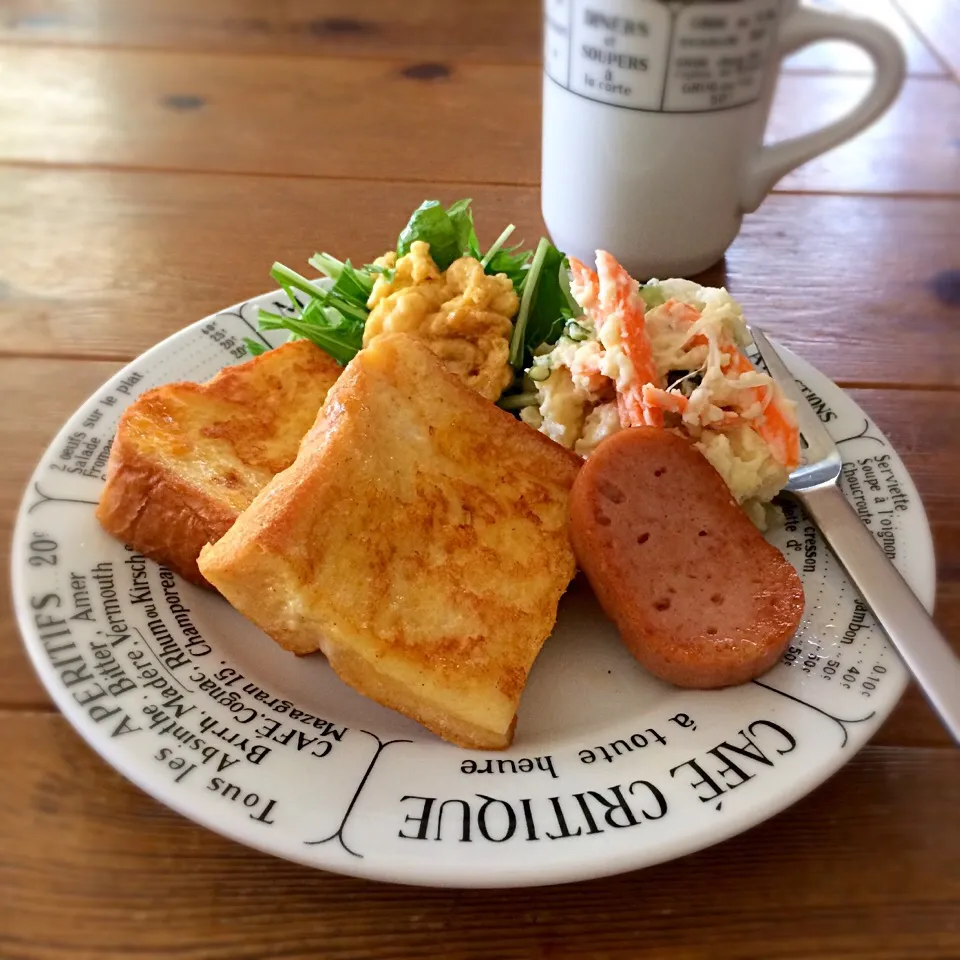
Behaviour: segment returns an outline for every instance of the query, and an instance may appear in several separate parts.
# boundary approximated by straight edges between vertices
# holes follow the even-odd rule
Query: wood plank
[[[957,475],[958,455],[954,439],[960,432],[960,392],[852,390],[853,397],[875,418],[900,451],[919,488],[934,528],[939,565],[938,622],[960,648],[960,501],[956,499],[953,478]],[[30,473],[46,445],[73,409],[117,369],[116,363],[56,359],[24,361],[10,358],[0,359],[0,380],[6,387],[9,408],[23,414],[6,422],[2,444],[8,452],[7,469],[0,484],[0,562],[7,569],[11,524]],[[50,705],[22,649],[7,591],[0,595],[0,705],[46,707]],[[898,744],[945,744],[950,741],[917,692],[912,690],[878,735],[878,742]]]
[[[955,76],[960,80],[960,0],[897,0],[902,13],[924,37],[926,41],[952,70]]]
[[[951,740],[924,697],[915,685],[911,685],[905,693],[901,701],[870,742],[874,746],[925,747],[950,747]]]
[[[406,57],[423,60],[539,63],[541,55],[541,6],[538,0],[487,0],[482,4],[452,4],[445,0],[407,0],[402,4],[385,4],[376,0],[288,0],[280,4],[252,4],[247,0],[163,0],[98,0],[95,8],[81,0],[7,0],[0,16],[0,42],[76,44],[306,56]]]
[[[451,4],[445,0],[418,0],[389,6],[375,0],[289,0],[281,5],[263,5],[254,9],[245,0],[207,0],[199,4],[189,0],[99,0],[95,10],[80,0],[8,0],[0,14],[0,41],[31,44],[46,43],[315,56],[401,56],[428,61],[474,61],[537,64],[541,58],[541,4],[535,0],[488,0],[483,4]],[[845,0],[844,9],[885,23],[899,38],[905,49],[911,74],[945,74],[944,68],[890,0]],[[786,68],[830,72],[869,72],[871,65],[866,55],[850,45],[831,42],[814,46],[788,59]],[[824,0],[816,0],[815,6],[836,6]]]
[[[323,59],[190,54],[168,52],[13,46],[4,49],[6,79],[0,87],[0,161],[123,166],[143,168],[457,182],[538,183],[540,70],[532,65],[447,64],[424,70],[408,60]],[[784,179],[781,190],[960,193],[956,142],[960,142],[960,87],[946,79],[912,78],[891,112],[864,134]],[[847,110],[870,83],[867,77],[783,75],[771,123],[771,137],[804,132]]]
[[[956,331],[956,295],[960,277],[955,268],[955,227],[960,210],[955,201],[844,197],[774,196],[768,198],[755,215],[745,218],[742,231],[726,257],[726,282],[753,323],[773,329],[777,337],[832,378],[842,382],[862,380],[942,386],[958,384],[951,344],[960,349]],[[883,372],[875,378],[866,374],[867,367]]]
[[[7,132],[0,146],[0,159],[75,164],[116,164],[140,167],[323,176],[433,180],[441,170],[446,180],[536,181],[538,164],[540,72],[536,66],[445,64],[442,77],[431,71],[422,77],[410,61],[221,56],[142,51],[14,47],[3,50],[7,79],[0,88],[0,126]]]
[[[4,713],[0,726],[8,751],[5,767],[5,813],[0,820],[0,955],[33,960],[125,960],[129,957],[250,960],[259,957],[410,960],[435,953],[440,930],[445,958],[614,958],[792,960],[814,956],[869,960],[956,958],[960,948],[956,909],[960,890],[960,832],[946,828],[960,803],[960,754],[952,750],[868,747],[828,783],[781,815],[731,841],[675,862],[616,878],[528,891],[452,891],[408,888],[343,878],[268,858],[214,835],[162,808],[98,760],[58,716]]]
[[[897,37],[904,49],[909,74],[942,76],[946,73],[941,62],[931,51],[927,44],[891,0],[805,0],[805,5],[828,12],[837,12],[877,21],[888,29]],[[863,51],[853,45],[837,41],[816,44],[794,54],[785,61],[784,69],[802,71],[871,73],[873,69],[871,60]]]
[[[957,193],[960,181],[960,86],[942,78],[912,78],[906,82],[897,101],[877,122],[854,139],[805,164],[783,179],[777,190],[890,193]],[[777,89],[766,139],[771,142],[813,131],[844,115],[864,96],[872,81],[868,77],[783,76]]]
[[[533,242],[543,229],[537,190],[530,188],[434,185],[0,168],[0,352],[130,358],[186,324],[271,287],[268,268],[275,258],[299,268],[317,248],[365,262],[391,244],[412,209],[427,195],[450,201],[464,195],[473,196],[482,240],[491,241],[508,221],[518,224],[517,236]],[[960,214],[959,201],[774,195],[750,218],[728,255],[725,269],[708,273],[709,281],[729,284],[752,320],[767,327],[836,380],[960,386],[960,341],[954,336],[957,280],[952,236]]]

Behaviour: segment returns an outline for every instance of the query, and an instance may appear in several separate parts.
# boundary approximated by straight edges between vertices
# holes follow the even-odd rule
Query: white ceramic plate
[[[16,525],[12,558],[15,604],[25,643],[38,673],[65,716],[106,760],[152,796],[200,824],[265,852],[331,871],[403,883],[479,887],[556,883],[612,874],[681,856],[739,833],[802,797],[850,759],[892,709],[905,686],[906,672],[812,526],[795,509],[770,536],[802,574],[808,604],[802,626],[782,663],[756,683],[715,692],[682,691],[652,679],[629,655],[579,578],[562,601],[557,628],[536,662],[521,706],[514,746],[503,753],[465,751],[445,743],[410,721],[365,699],[340,682],[320,655],[299,659],[285,652],[212,593],[193,587],[105,535],[93,516],[112,435],[123,407],[145,389],[176,380],[202,380],[246,357],[241,337],[254,336],[257,307],[283,304],[272,293],[195,324],[155,347],[110,380],[73,416],[48,449],[28,486]],[[890,444],[851,399],[804,362],[788,355],[788,361],[843,451],[846,490],[891,557],[929,608],[934,596],[934,562],[928,525],[913,483]]]

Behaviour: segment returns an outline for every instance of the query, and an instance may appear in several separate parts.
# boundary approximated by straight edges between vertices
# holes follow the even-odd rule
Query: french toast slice
[[[135,400],[123,413],[111,448],[106,481],[97,511],[98,520],[109,533],[197,584],[206,585],[195,563],[203,545],[219,539],[271,478],[294,462],[300,442],[342,369],[328,354],[306,340],[282,345],[244,363],[226,368],[206,383],[176,383],[149,390]]]
[[[576,571],[568,530],[568,497],[581,460],[462,384],[426,347],[404,333],[379,336],[350,363],[328,396],[293,465],[273,479],[221,540],[201,551],[199,569],[230,603],[284,647],[301,655],[321,649],[338,675],[359,692],[414,719],[444,739],[467,748],[502,749],[510,744],[519,700],[533,662],[555,622],[559,599]]]

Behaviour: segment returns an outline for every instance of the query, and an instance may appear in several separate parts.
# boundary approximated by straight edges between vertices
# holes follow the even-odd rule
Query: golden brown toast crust
[[[227,367],[206,383],[176,383],[144,392],[123,414],[111,449],[106,482],[97,511],[98,520],[108,532],[195,583],[207,585],[195,563],[202,546],[220,538],[270,478],[293,462],[302,438],[342,368],[324,352],[307,341],[295,341],[238,365]]]
[[[294,464],[272,480],[221,541],[201,552],[200,569],[231,603],[286,648],[300,654],[322,649],[339,675],[360,692],[415,719],[449,741],[470,747],[496,749],[509,745],[516,708],[531,665],[554,624],[558,601],[576,570],[568,532],[568,496],[581,460],[464,386],[422,345],[406,335],[380,336],[349,365],[327,399]]]

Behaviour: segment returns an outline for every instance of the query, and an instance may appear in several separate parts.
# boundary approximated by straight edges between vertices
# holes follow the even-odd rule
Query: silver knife
[[[762,360],[787,397],[796,403],[800,433],[806,446],[802,462],[791,474],[786,489],[800,501],[905,663],[954,740],[960,745],[960,660],[912,590],[887,557],[878,542],[845,497],[839,486],[842,462],[838,448],[796,386],[795,379],[761,330],[750,328]]]

